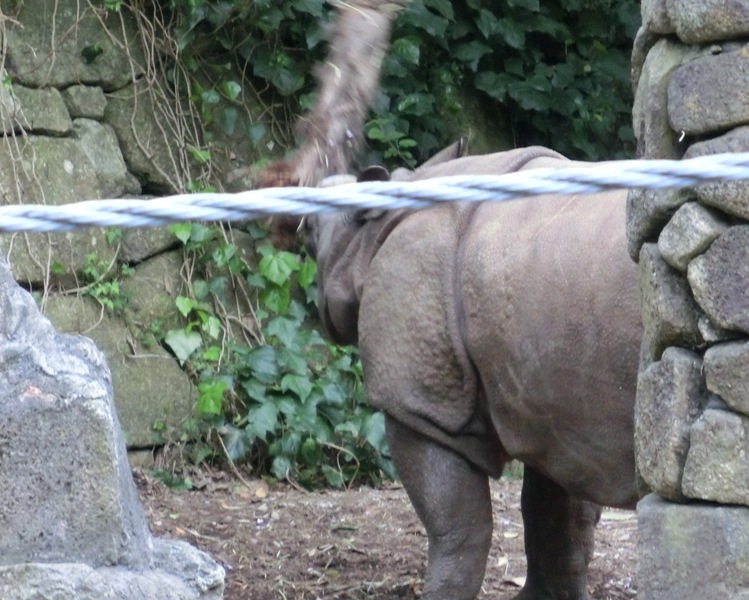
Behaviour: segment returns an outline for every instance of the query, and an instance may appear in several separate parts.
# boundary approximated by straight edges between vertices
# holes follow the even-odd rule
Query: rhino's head
[[[343,344],[355,344],[358,340],[358,319],[360,302],[369,264],[392,230],[409,214],[407,210],[388,211],[368,210],[315,214],[305,219],[304,228],[307,251],[318,261],[318,308],[323,326],[334,341]],[[462,139],[440,152],[415,171],[399,169],[393,174],[393,178],[402,181],[417,178],[423,169],[433,167],[464,155],[467,143]],[[321,185],[328,186],[346,183],[372,181],[387,181],[391,179],[390,173],[381,166],[371,166],[364,170],[357,178],[336,176],[326,179]]]
[[[333,340],[340,344],[355,344],[358,340],[358,323],[359,304],[368,265],[381,243],[376,234],[381,229],[378,225],[389,222],[387,215],[394,215],[383,210],[363,210],[313,214],[304,219],[305,244],[308,252],[318,263],[318,309],[323,326]],[[389,175],[385,169],[378,167],[365,170],[356,181],[388,180]]]

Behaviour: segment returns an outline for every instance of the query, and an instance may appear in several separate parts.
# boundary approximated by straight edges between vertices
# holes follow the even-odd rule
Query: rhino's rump
[[[640,331],[636,285],[636,271],[627,254],[624,233],[624,192],[585,197],[547,197],[479,207],[467,237],[460,271],[466,346],[486,393],[492,421],[507,453],[533,466],[578,495],[609,505],[624,505],[634,500],[633,409]]]

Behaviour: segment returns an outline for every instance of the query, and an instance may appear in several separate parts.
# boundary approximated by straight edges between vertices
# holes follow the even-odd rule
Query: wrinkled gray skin
[[[397,471],[429,536],[429,560],[423,600],[472,599],[479,592],[493,532],[488,477],[499,477],[508,458],[520,459],[525,465],[521,504],[528,566],[526,583],[518,599],[587,599],[587,567],[593,552],[593,532],[602,505],[633,507],[637,499],[633,445],[633,415],[639,343],[641,338],[635,267],[627,255],[625,235],[625,195],[624,191],[588,196],[550,196],[474,206],[455,204],[414,212],[369,212],[316,216],[307,222],[308,245],[318,259],[320,312],[325,328],[335,341],[360,345],[368,400],[386,413],[388,439]],[[458,159],[424,166],[411,176],[416,179],[459,174],[495,174],[537,167],[566,167],[575,164],[544,148],[529,148],[498,154]]]

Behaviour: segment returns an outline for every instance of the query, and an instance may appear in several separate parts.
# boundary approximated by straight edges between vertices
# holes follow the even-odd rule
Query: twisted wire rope
[[[381,209],[424,208],[439,202],[463,201],[468,202],[502,201],[544,194],[585,194],[624,188],[658,189],[684,187],[713,182],[744,180],[749,179],[749,152],[711,155],[679,161],[658,160],[611,161],[583,167],[576,166],[560,169],[531,169],[503,175],[464,175],[409,182],[368,182],[321,188],[286,187],[251,190],[233,194],[215,193],[180,194],[147,200],[129,199],[90,200],[64,205],[0,205],[0,232],[34,231],[39,232],[62,231],[92,226],[115,227],[158,226],[181,221],[234,221],[281,214],[302,215],[334,210],[376,208]]]

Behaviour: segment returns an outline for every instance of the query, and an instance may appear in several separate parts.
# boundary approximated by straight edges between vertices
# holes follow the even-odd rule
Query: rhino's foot
[[[581,589],[572,590],[568,589],[564,590],[549,590],[526,584],[519,594],[515,596],[513,600],[592,600],[584,585]]]
[[[587,588],[587,576],[588,566],[593,554],[594,528],[600,516],[600,507],[592,503],[580,500],[572,496],[562,487],[526,465],[521,499],[528,570],[526,584],[516,600],[590,600]]]
[[[483,578],[492,535],[492,509],[487,475],[477,471],[458,454],[390,418],[386,417],[388,440],[398,474],[421,521],[427,531],[429,543],[429,560],[422,600],[473,600],[479,592]]]

